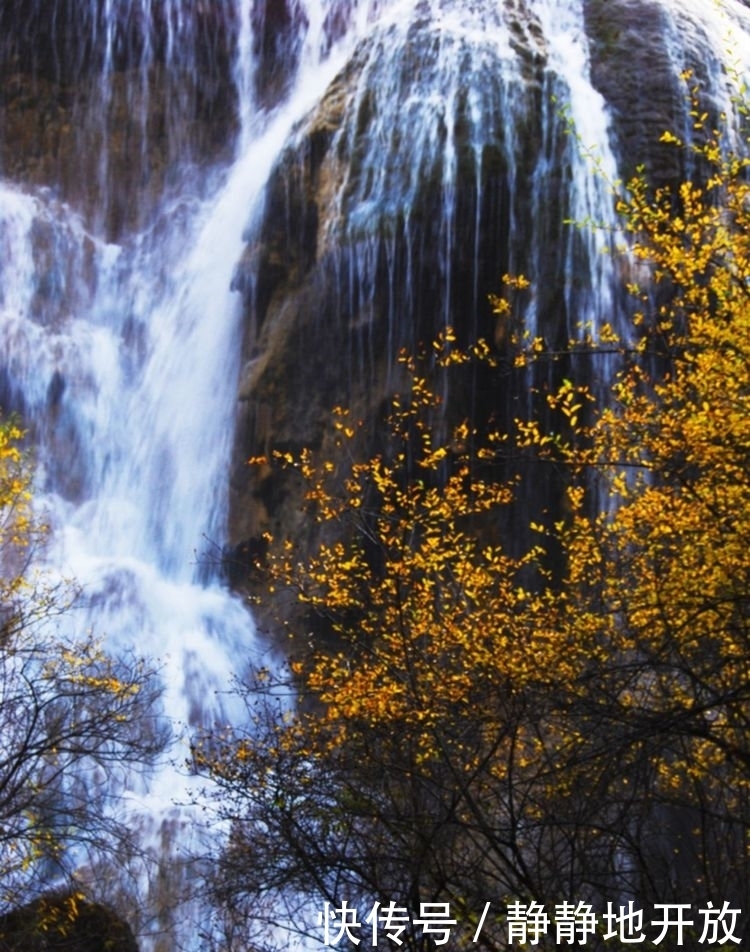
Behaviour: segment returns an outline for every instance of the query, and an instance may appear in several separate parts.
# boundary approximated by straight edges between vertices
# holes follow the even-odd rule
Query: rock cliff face
[[[717,46],[716,26],[704,18],[706,5],[665,3],[657,0],[584,0],[584,16],[591,53],[591,82],[607,102],[622,173],[625,178],[633,174],[636,164],[644,162],[655,185],[666,184],[685,175],[684,154],[658,142],[661,135],[667,129],[689,140],[692,123],[686,107],[686,85],[679,75],[689,70],[702,88],[703,104],[715,120],[727,104],[727,88],[733,83],[722,61],[723,48]],[[727,43],[740,42],[740,31]]]
[[[748,30],[748,3],[726,0],[724,10],[697,0],[298,0],[205,3],[201,0],[125,0],[114,7],[103,0],[24,0],[0,7],[0,175],[72,205],[93,235],[117,242],[183,214],[201,186],[227,171],[242,121],[240,99],[260,129],[291,96],[314,33],[322,58],[359,21],[368,22],[348,61],[311,113],[292,133],[271,174],[260,219],[252,225],[233,282],[243,301],[245,323],[230,518],[230,545],[249,544],[265,530],[300,532],[288,487],[257,480],[243,462],[272,448],[321,442],[330,406],[344,402],[373,420],[399,381],[395,356],[450,322],[467,338],[494,331],[487,301],[505,272],[524,272],[534,285],[524,316],[533,331],[562,343],[582,321],[625,315],[617,268],[601,254],[614,239],[565,221],[613,221],[607,187],[581,156],[579,144],[599,155],[605,175],[626,177],[643,161],[657,185],[684,175],[684,155],[657,140],[664,129],[690,134],[682,71],[692,69],[712,116],[727,108],[735,79],[724,64],[727,28],[739,47]],[[96,277],[88,266],[68,262],[55,231],[34,236],[40,280],[32,317],[54,326],[57,314],[85,309],[95,293]],[[0,397],[15,407],[14,382],[0,379]],[[490,399],[510,406],[521,395],[512,388]],[[494,412],[480,393],[472,410]],[[65,400],[52,401],[53,412],[62,420]]]
[[[179,194],[181,182],[176,170],[192,163],[206,166],[228,156],[236,126],[236,92],[231,76],[238,23],[233,5],[187,2],[126,0],[113,8],[102,0],[21,0],[0,7],[0,175],[28,186],[47,186],[55,196],[79,209],[93,230],[113,241],[147,223],[150,212],[166,189]]]
[[[150,224],[150,216],[165,194],[177,203],[185,192],[193,196],[197,169],[214,170],[230,160],[241,120],[239,99],[248,97],[259,114],[273,110],[285,97],[298,67],[310,21],[305,0],[250,0],[246,5],[234,0],[119,0],[115,5],[104,0],[20,0],[0,6],[0,176],[26,186],[48,187],[55,196],[81,212],[91,229],[111,241],[119,241]],[[348,27],[351,0],[329,0],[322,29],[323,41],[329,45]]]
[[[565,221],[614,221],[606,177],[629,176],[642,161],[660,185],[683,175],[681,154],[658,140],[666,128],[685,135],[691,126],[681,71],[692,68],[713,115],[726,108],[732,80],[722,65],[717,22],[702,18],[700,5],[658,0],[586,0],[580,7],[523,1],[415,4],[410,15],[379,22],[289,142],[271,176],[261,222],[251,234],[234,282],[244,299],[246,322],[231,522],[232,543],[241,551],[265,530],[299,537],[305,530],[291,486],[249,472],[243,460],[273,450],[319,444],[325,439],[327,414],[334,404],[348,404],[363,418],[375,420],[386,397],[399,384],[394,359],[399,348],[430,340],[441,326],[452,323],[465,338],[494,333],[487,301],[505,272],[526,274],[534,289],[524,318],[551,342],[565,342],[581,321],[623,319],[627,308],[617,264],[602,254],[617,238]],[[500,393],[475,394],[473,411],[482,416],[521,399],[530,382],[524,379]],[[580,149],[592,149],[603,169],[598,179]],[[735,30],[744,29],[741,6],[734,4]]]
[[[213,163],[229,155],[236,126],[236,92],[231,75],[237,25],[233,5],[187,2],[125,0],[112,9],[102,0],[49,0],[20,0],[0,7],[0,175],[28,186],[44,186],[81,212],[93,230],[113,241],[147,223],[149,212],[167,188],[179,194],[180,172],[187,165]]]

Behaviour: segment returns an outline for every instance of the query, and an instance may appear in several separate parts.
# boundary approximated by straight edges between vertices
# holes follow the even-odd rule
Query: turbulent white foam
[[[232,677],[263,658],[246,606],[196,566],[196,551],[223,543],[240,344],[240,300],[230,290],[232,273],[243,247],[243,233],[274,161],[297,119],[312,106],[343,61],[343,49],[326,52],[322,34],[326,4],[311,3],[300,71],[284,107],[264,116],[252,107],[251,33],[245,4],[241,4],[241,45],[236,72],[244,122],[235,160],[207,201],[204,182],[152,216],[152,228],[113,247],[88,234],[76,214],[46,194],[32,195],[0,185],[0,333],[7,400],[20,406],[37,442],[38,500],[51,523],[50,572],[77,579],[84,593],[64,623],[76,632],[94,631],[114,652],[136,650],[160,664],[165,687],[164,710],[174,727],[176,742],[156,776],[128,778],[117,809],[128,810],[144,846],[162,865],[185,852],[185,837],[196,836],[190,810],[172,805],[190,797],[184,767],[190,728],[236,722],[244,713],[229,694]],[[184,908],[171,923],[184,947],[201,947]],[[144,880],[140,901],[147,905],[150,885]],[[151,948],[146,921],[140,947]]]

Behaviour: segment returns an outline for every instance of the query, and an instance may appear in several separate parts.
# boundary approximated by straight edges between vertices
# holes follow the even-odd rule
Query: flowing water
[[[179,122],[184,103],[167,102],[168,152],[175,155],[172,182],[153,207],[138,208],[134,220],[144,225],[107,241],[110,169],[105,135],[90,185],[99,203],[86,217],[58,197],[59,188],[28,189],[9,182],[0,182],[0,372],[4,408],[19,410],[31,432],[37,464],[37,500],[51,526],[50,571],[76,580],[84,590],[67,623],[83,632],[92,629],[112,652],[134,650],[158,661],[165,685],[164,708],[177,738],[162,770],[147,781],[133,777],[127,809],[162,872],[171,864],[178,882],[180,855],[197,837],[191,812],[172,804],[189,799],[184,763],[191,728],[219,726],[237,716],[228,697],[231,676],[263,658],[248,610],[205,568],[204,549],[210,558],[223,545],[241,333],[241,301],[230,289],[245,231],[272,164],[296,119],[311,107],[341,63],[341,54],[326,38],[324,4],[308,3],[298,34],[284,37],[288,49],[296,49],[297,70],[288,80],[282,105],[261,109],[254,88],[254,38],[248,5],[238,3],[228,19],[236,33],[232,67],[224,81],[234,84],[237,116],[232,159],[206,167],[196,160]],[[142,139],[136,151],[147,162],[149,110],[157,41],[149,3],[64,10],[76,30],[90,29],[90,44],[99,46],[97,63],[74,64],[74,52],[62,43],[65,71],[92,70],[99,85],[80,120],[82,143],[88,127],[104,124],[121,80],[114,59],[128,59],[134,133]],[[145,882],[137,900],[145,905],[138,927],[142,949],[162,948],[164,928],[185,945],[204,948],[205,939],[187,939],[195,923],[173,921],[192,914],[187,907],[173,915],[149,914],[148,903],[173,905],[177,881],[154,895],[154,883]],[[197,72],[195,27],[176,3],[163,8],[161,70],[179,76]]]
[[[396,230],[382,227],[391,209],[406,209],[400,224],[408,250],[402,282],[386,291],[390,325],[411,320],[418,296],[408,289],[426,263],[419,258],[422,222],[409,212],[426,176],[440,194],[435,305],[444,324],[455,320],[454,262],[459,251],[478,261],[485,231],[482,166],[487,147],[501,142],[508,200],[505,268],[523,263],[533,276],[544,275],[547,234],[520,247],[511,236],[521,217],[544,221],[556,164],[564,162],[567,215],[580,222],[612,220],[607,183],[617,176],[607,105],[591,84],[582,3],[571,0],[535,0],[530,4],[548,63],[541,105],[544,135],[530,183],[518,181],[523,144],[516,139],[529,103],[513,99],[524,84],[523,61],[512,52],[511,3],[440,0],[225,0],[211,4],[173,0],[29,0],[15,19],[0,14],[9,62],[20,64],[5,71],[38,109],[50,109],[50,89],[61,89],[55,163],[29,162],[25,178],[6,156],[0,187],[0,396],[5,409],[19,410],[31,433],[38,465],[37,494],[52,526],[51,571],[76,578],[84,592],[71,624],[100,635],[111,651],[138,650],[163,664],[165,707],[177,737],[169,761],[181,763],[191,728],[221,724],[241,716],[226,692],[231,676],[264,656],[247,609],[205,567],[202,553],[220,550],[226,533],[228,485],[242,337],[242,300],[230,290],[235,267],[260,213],[266,180],[284,145],[295,139],[294,124],[314,106],[361,37],[368,37],[361,85],[351,90],[348,116],[357,117],[356,99],[366,96],[377,117],[363,134],[353,120],[337,132],[362,167],[337,193],[339,218],[325,240],[356,248],[354,256],[338,258],[341,309],[367,316],[383,274],[394,276]],[[612,259],[601,253],[617,236],[586,227],[563,241],[559,269],[565,313],[583,321],[614,312]],[[189,780],[167,764],[148,784],[132,780],[132,810],[151,845],[173,859],[191,835],[192,816],[172,805]],[[141,924],[143,951],[165,947],[148,930],[166,929],[181,946],[206,948],[176,912],[166,925],[158,916]],[[399,73],[397,60],[419,23],[428,23],[434,43],[416,73]],[[473,226],[458,230],[467,147],[474,170]],[[604,176],[594,176],[571,138],[559,153],[560,131],[568,122],[596,155]],[[689,15],[708,22],[717,39],[726,21],[693,1]],[[478,306],[480,265],[471,271],[469,312]],[[678,70],[683,47],[674,35],[669,47]],[[533,333],[537,316],[533,301],[526,316]],[[455,129],[468,126],[459,149]]]

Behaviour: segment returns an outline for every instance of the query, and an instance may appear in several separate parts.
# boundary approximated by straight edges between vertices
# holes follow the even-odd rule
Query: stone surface
[[[21,0],[0,6],[0,176],[29,186],[47,187],[60,199],[76,208],[95,232],[112,241],[145,224],[157,198],[166,190],[179,191],[180,170],[193,163],[208,164],[229,156],[236,127],[236,97],[231,74],[236,25],[229,14],[231,7],[190,0],[178,27],[168,0],[149,4],[149,19],[144,22],[143,6],[133,0],[119,4],[120,19],[106,24],[104,0],[86,6],[71,0]]]
[[[527,273],[537,279],[540,312],[549,334],[564,335],[569,322],[565,301],[556,291],[563,280],[564,258],[546,251],[568,240],[561,235],[568,209],[569,175],[563,155],[572,147],[561,117],[550,116],[545,103],[562,88],[560,78],[549,68],[542,28],[523,3],[510,3],[496,14],[509,38],[507,50],[469,30],[452,33],[442,24],[418,15],[406,30],[383,26],[362,43],[283,153],[269,183],[262,225],[238,266],[234,285],[243,295],[246,313],[245,367],[240,386],[241,411],[232,484],[231,540],[235,557],[256,549],[263,531],[313,542],[315,534],[292,478],[249,471],[245,459],[272,451],[329,445],[328,421],[332,406],[343,403],[369,424],[381,417],[389,395],[403,382],[396,356],[401,347],[413,349],[450,321],[466,339],[493,329],[487,294],[498,289],[501,275],[508,270]],[[376,448],[378,426],[365,426],[361,450],[371,453]],[[494,406],[473,411],[488,414],[498,409]]]
[[[138,952],[138,945],[128,924],[106,906],[66,894],[48,894],[22,907],[0,916],[0,952],[92,952]]]
[[[691,70],[702,89],[703,104],[716,118],[722,106],[710,94],[712,74],[721,70],[716,51],[712,50],[704,25],[684,10],[677,21],[660,0],[584,0],[584,15],[591,51],[591,75],[593,84],[608,102],[618,149],[623,159],[621,171],[624,178],[631,177],[638,163],[644,163],[655,186],[667,184],[685,175],[684,153],[658,140],[666,130],[690,138],[691,122],[686,109],[687,86],[680,76],[682,70]]]
[[[235,553],[255,551],[263,532],[313,541],[314,531],[289,478],[247,469],[246,458],[307,445],[326,446],[330,407],[344,403],[366,422],[363,451],[372,451],[383,405],[400,382],[395,357],[400,347],[413,349],[449,322],[466,339],[495,332],[486,297],[499,289],[502,273],[523,273],[531,279],[534,332],[562,346],[581,321],[601,318],[600,252],[582,230],[563,223],[577,214],[574,197],[578,145],[567,131],[564,107],[570,92],[547,46],[543,26],[523,0],[492,6],[478,1],[465,4],[460,24],[449,19],[450,3],[417,13],[407,28],[381,25],[359,47],[315,110],[296,131],[271,175],[262,223],[238,265],[234,286],[243,294],[246,325],[229,532]],[[645,162],[655,185],[673,182],[686,172],[680,151],[658,141],[666,128],[690,135],[691,123],[680,69],[694,69],[708,114],[717,114],[725,81],[705,25],[687,10],[658,0],[584,0],[591,83],[608,105],[612,143],[624,179]],[[474,393],[471,411],[480,419],[507,412],[530,388],[528,379],[494,393]],[[623,287],[628,265],[624,259],[615,266],[607,296],[608,321],[627,311]],[[453,402],[468,407],[468,396],[454,393]]]

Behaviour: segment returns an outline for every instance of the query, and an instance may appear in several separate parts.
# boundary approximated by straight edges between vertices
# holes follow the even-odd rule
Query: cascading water
[[[617,177],[610,108],[594,86],[587,23],[594,3],[581,0],[368,0],[222,0],[208,5],[197,0],[30,0],[0,12],[3,89],[0,137],[0,393],[4,410],[19,410],[31,431],[38,463],[38,494],[52,524],[52,567],[80,581],[85,596],[70,622],[100,634],[113,651],[135,648],[164,662],[165,711],[178,730],[219,724],[238,716],[225,692],[231,677],[261,649],[244,606],[196,564],[196,551],[224,544],[245,304],[250,314],[244,394],[263,403],[258,356],[285,291],[263,265],[300,261],[293,293],[314,275],[298,306],[309,322],[298,343],[299,378],[287,381],[290,395],[326,380],[372,381],[372,368],[436,326],[462,323],[468,333],[503,271],[525,271],[538,289],[525,314],[531,332],[569,337],[581,322],[622,318],[612,258],[601,253],[617,239],[593,228],[563,229],[562,218],[609,223],[613,213],[605,179]],[[168,826],[189,828],[189,814],[168,812],[172,797],[188,783],[167,768],[145,786],[133,780],[133,810],[148,837]],[[680,4],[663,0],[674,71],[701,58],[679,37]],[[693,1],[686,16],[706,26],[713,49],[728,18]],[[265,433],[257,415],[253,432],[261,450],[289,433],[289,422]],[[596,154],[604,175],[593,177],[566,125]],[[722,105],[728,89],[719,52],[708,67]],[[175,912],[167,928],[189,947],[201,945]],[[147,912],[141,927],[142,950],[161,948],[151,929]],[[274,247],[239,266],[245,242]],[[729,2],[734,30],[747,29],[746,9]],[[298,215],[298,207],[317,188],[315,214]],[[165,849],[171,863],[181,846],[172,836]],[[330,115],[310,110],[327,100]],[[345,359],[334,370],[331,348]]]
[[[278,49],[295,51],[296,68],[285,79],[282,104],[260,104],[257,71],[262,65],[263,10],[227,1],[211,13],[179,3],[67,4],[60,1],[50,20],[50,8],[26,4],[27,20],[14,23],[18,49],[7,40],[8,56],[21,62],[28,24],[44,33],[46,58],[33,60],[28,75],[9,79],[43,97],[55,81],[66,97],[85,99],[85,109],[70,107],[83,181],[69,168],[51,172],[44,188],[28,189],[4,181],[0,187],[0,307],[2,407],[20,412],[31,432],[37,464],[37,499],[51,526],[50,571],[75,578],[84,593],[66,622],[82,632],[92,628],[112,652],[132,650],[160,660],[165,684],[164,708],[178,739],[168,762],[185,761],[187,730],[224,724],[236,713],[227,699],[230,680],[259,652],[249,612],[195,561],[198,549],[221,546],[226,522],[227,482],[240,352],[240,302],[229,288],[249,216],[293,121],[313,105],[340,63],[322,2],[302,5]],[[139,928],[141,949],[162,948],[164,928],[180,946],[200,947],[181,911],[159,909],[178,902],[180,851],[191,836],[191,814],[171,807],[175,797],[186,800],[187,778],[167,765],[148,781],[132,778],[127,809],[141,832],[141,847],[152,852],[167,886],[146,883],[129,918]],[[207,163],[186,129],[195,115],[207,63],[228,87],[220,95],[237,103],[236,115],[222,132],[234,144],[234,159]],[[116,178],[122,152],[147,184],[158,152],[170,169],[159,174],[156,190]],[[213,14],[216,30],[234,31],[213,60],[200,32]],[[133,141],[124,146],[108,119],[124,110]],[[14,100],[6,102],[5,131],[14,126]],[[153,142],[156,111],[163,141]],[[232,61],[223,75],[220,54]]]

